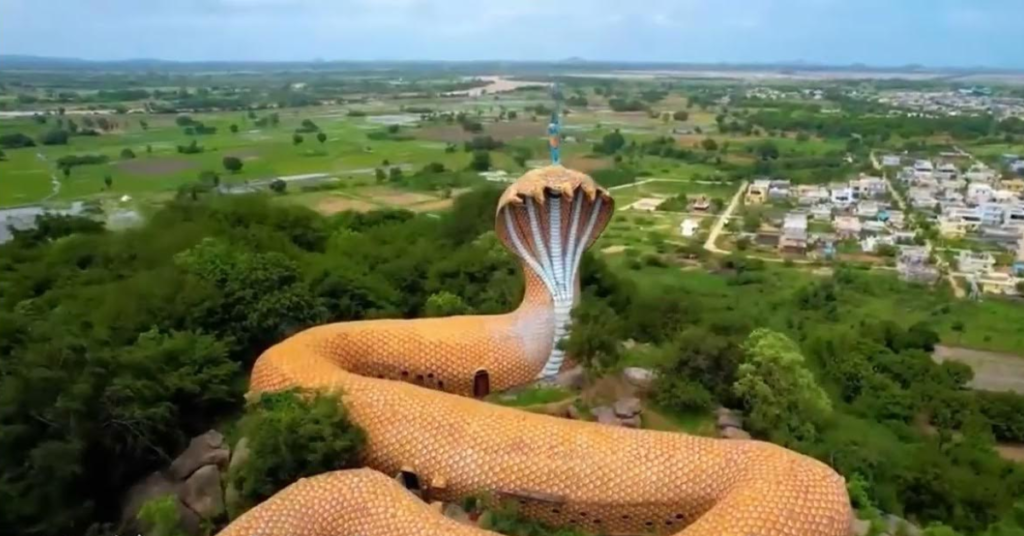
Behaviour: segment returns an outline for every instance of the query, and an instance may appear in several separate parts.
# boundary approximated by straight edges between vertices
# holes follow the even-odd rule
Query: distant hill
[[[598,72],[611,70],[622,71],[674,71],[705,70],[728,71],[859,72],[893,73],[898,72],[928,72],[938,74],[1024,74],[1024,70],[1016,70],[979,67],[928,67],[917,65],[893,67],[876,67],[859,64],[847,65],[829,65],[808,63],[802,60],[760,64],[728,63],[644,62],[591,60],[575,57],[554,61],[520,61],[498,60],[468,61],[420,60],[408,61],[383,60],[375,61],[327,60],[319,59],[304,61],[180,61],[142,58],[121,60],[101,60],[23,55],[0,55],[0,70],[35,70],[52,71],[75,70],[106,71],[147,71],[151,70],[184,72],[205,71],[303,71],[433,70],[441,68],[454,73],[477,73],[489,71],[548,72],[562,70]]]

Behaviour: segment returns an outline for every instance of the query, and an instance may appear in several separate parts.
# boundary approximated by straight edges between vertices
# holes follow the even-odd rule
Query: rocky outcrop
[[[182,453],[170,464],[169,471],[172,477],[179,480],[184,480],[201,467],[207,465],[217,465],[225,468],[230,458],[230,450],[224,443],[224,436],[213,429],[192,439],[186,450]]]
[[[215,519],[223,514],[225,510],[224,501],[224,495],[220,470],[216,465],[204,465],[197,470],[180,486],[178,493],[180,500],[187,506],[201,517],[205,519]]]
[[[642,425],[641,412],[642,414],[642,405],[639,399],[632,397],[627,397],[616,401],[612,406],[599,406],[592,409],[591,412],[598,423],[613,426],[619,426],[631,428],[640,428]]]
[[[650,388],[654,381],[656,376],[654,372],[648,369],[637,367],[627,367],[622,372],[622,376],[625,381],[631,385],[639,389],[646,389]]]
[[[751,435],[743,429],[743,418],[740,412],[721,407],[715,410],[716,422],[716,426],[719,437],[727,439],[751,439]]]
[[[578,390],[583,388],[585,380],[585,372],[581,364],[570,369],[562,371],[551,380],[554,384],[569,390]]]
[[[139,512],[147,502],[164,497],[173,497],[179,516],[179,527],[185,534],[197,536],[202,533],[203,520],[214,520],[224,515],[225,509],[223,484],[225,480],[222,474],[227,468],[231,453],[224,441],[223,435],[216,431],[211,430],[192,439],[187,447],[166,469],[154,472],[132,486],[122,499],[120,533],[134,534],[146,532],[147,528],[142,526],[138,519]]]

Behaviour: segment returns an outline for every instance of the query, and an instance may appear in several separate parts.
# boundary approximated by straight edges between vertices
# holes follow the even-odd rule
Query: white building
[[[961,250],[957,258],[957,265],[960,272],[975,274],[986,274],[992,271],[995,264],[995,260],[991,254],[986,252],[975,252],[967,250]]]
[[[696,235],[699,228],[699,223],[696,219],[687,218],[682,221],[680,225],[680,234],[684,237],[692,237]]]

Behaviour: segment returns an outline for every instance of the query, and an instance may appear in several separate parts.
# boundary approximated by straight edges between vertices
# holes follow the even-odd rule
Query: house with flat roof
[[[835,233],[843,239],[852,238],[858,238],[861,232],[862,228],[860,219],[855,216],[836,216],[833,222]]]
[[[860,201],[856,206],[855,213],[858,217],[876,219],[879,213],[879,203],[872,201]]]
[[[808,223],[807,214],[803,213],[790,212],[785,215],[782,230],[779,241],[778,246],[780,250],[788,250],[805,251],[807,247],[807,231]]]
[[[744,203],[747,205],[759,205],[767,202],[771,185],[771,181],[767,179],[756,179],[748,185],[746,193],[744,197]]]
[[[882,157],[882,167],[899,167],[901,164],[901,157],[897,155],[886,155]]]
[[[992,271],[995,265],[995,259],[989,252],[977,252],[966,250],[961,250],[957,257],[957,267],[960,272],[976,274],[988,273]]]
[[[885,180],[879,177],[866,176],[862,176],[851,181],[851,185],[856,191],[860,199],[872,198],[884,196],[887,191],[887,184]]]

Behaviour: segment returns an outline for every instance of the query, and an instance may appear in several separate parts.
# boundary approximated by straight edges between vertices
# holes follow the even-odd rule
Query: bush
[[[192,140],[187,146],[178,145],[177,148],[178,153],[183,154],[198,154],[204,152],[204,147],[198,145],[196,140]]]
[[[109,157],[101,154],[87,154],[85,155],[67,155],[59,158],[56,162],[57,166],[61,168],[71,168],[83,165],[95,165],[104,164],[109,161]]]
[[[123,159],[133,159],[137,156],[132,149],[127,147],[121,150],[120,157]]]
[[[43,145],[65,145],[68,143],[69,135],[68,131],[61,129],[55,129],[47,132],[40,137],[39,142]]]
[[[228,171],[232,173],[236,173],[242,170],[244,165],[243,161],[239,158],[234,156],[225,156],[222,160],[222,164],[224,168]]]
[[[491,159],[489,151],[474,151],[470,164],[470,168],[476,171],[488,171],[491,167]]]
[[[688,378],[676,376],[659,376],[654,387],[654,400],[660,406],[681,413],[688,413],[705,411],[711,408],[715,402],[711,393],[701,384]]]
[[[285,192],[287,188],[287,182],[277,177],[277,179],[272,180],[269,186],[270,190],[276,193],[281,194]]]
[[[238,492],[240,507],[244,510],[258,503],[299,479],[327,472],[357,466],[366,435],[360,428],[350,422],[340,397],[334,394],[300,395],[296,390],[277,393],[265,393],[250,408],[239,424],[242,436],[247,438],[250,455],[245,462],[231,471],[229,480]]]
[[[36,145],[35,141],[23,133],[18,132],[0,136],[0,147],[11,149],[14,148],[31,147]]]

